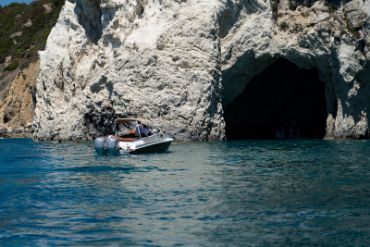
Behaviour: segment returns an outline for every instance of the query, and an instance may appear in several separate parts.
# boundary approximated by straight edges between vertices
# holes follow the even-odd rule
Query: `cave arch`
[[[325,135],[327,111],[325,97],[325,84],[320,79],[317,69],[300,69],[293,63],[285,59],[280,58],[267,68],[249,81],[243,92],[224,108],[224,117],[226,124],[226,136],[228,140],[243,139],[266,139],[289,138],[323,138]]]

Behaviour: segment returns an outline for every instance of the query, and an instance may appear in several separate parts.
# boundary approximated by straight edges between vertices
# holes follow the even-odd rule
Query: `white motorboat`
[[[141,125],[140,121],[133,119],[122,118],[116,120],[115,125],[115,133],[120,125],[129,125],[135,124],[135,129],[128,129],[126,126],[126,133],[120,134],[110,135],[106,137],[99,137],[95,139],[94,147],[98,154],[104,155],[111,154],[117,154],[121,152],[127,152],[131,154],[137,154],[159,152],[166,152],[174,139],[167,134],[163,133],[158,129],[152,129],[145,126],[147,125]]]

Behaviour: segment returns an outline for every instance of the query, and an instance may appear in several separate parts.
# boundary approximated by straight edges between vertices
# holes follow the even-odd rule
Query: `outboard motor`
[[[117,139],[113,136],[109,135],[111,136],[108,136],[106,142],[106,146],[108,150],[108,153],[112,155],[115,155],[119,153],[118,147],[118,143]]]
[[[106,138],[104,137],[99,137],[95,139],[94,143],[94,147],[98,155],[102,155],[107,154],[106,143]]]

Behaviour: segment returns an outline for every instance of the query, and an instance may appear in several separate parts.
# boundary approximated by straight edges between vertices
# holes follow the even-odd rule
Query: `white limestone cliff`
[[[279,58],[283,57],[303,68],[316,67],[325,83],[328,116],[326,134],[327,138],[363,138],[369,135],[368,116],[370,112],[370,51],[369,0],[338,1],[335,5],[323,1],[267,0],[70,0],[65,3],[58,21],[48,39],[45,51],[40,52],[40,72],[37,84],[37,101],[34,119],[34,134],[36,139],[69,140],[85,140],[110,131],[110,123],[115,116],[137,116],[152,122],[179,139],[188,140],[220,140],[225,138],[225,123],[222,111],[243,91],[250,80]]]

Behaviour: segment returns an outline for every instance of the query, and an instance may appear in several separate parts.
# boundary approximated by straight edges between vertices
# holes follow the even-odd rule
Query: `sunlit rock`
[[[41,68],[37,88],[37,104],[34,120],[35,137],[39,139],[90,139],[105,132],[107,128],[90,123],[101,112],[106,112],[108,103],[114,116],[135,116],[144,118],[182,140],[218,140],[226,138],[224,112],[238,96],[248,89],[249,82],[281,57],[304,69],[315,68],[324,84],[327,120],[323,123],[327,138],[360,138],[369,137],[368,118],[370,111],[369,22],[370,0],[337,1],[251,0],[181,0],[160,1],[156,0],[121,1],[115,0],[77,0],[66,2],[58,20],[49,37],[45,51],[40,52]],[[92,111],[94,117],[86,119]]]

